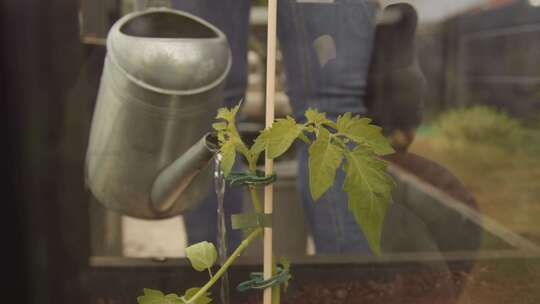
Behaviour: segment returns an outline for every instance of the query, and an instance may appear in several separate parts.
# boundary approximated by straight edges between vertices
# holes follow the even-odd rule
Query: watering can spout
[[[164,168],[154,181],[151,192],[151,204],[156,213],[164,213],[169,211],[183,194],[194,178],[204,169],[208,166],[208,164],[218,150],[217,138],[214,133],[207,133],[195,144],[168,166]]]

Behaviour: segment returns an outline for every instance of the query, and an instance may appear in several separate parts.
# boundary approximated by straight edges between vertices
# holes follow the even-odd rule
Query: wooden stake
[[[274,118],[275,84],[276,48],[276,39],[277,33],[276,29],[277,23],[277,0],[268,0],[267,39],[267,54],[266,89],[266,128],[270,128],[273,124]],[[272,275],[273,241],[272,232],[272,228],[268,227],[264,229],[264,247],[263,270],[264,278],[268,280]],[[271,184],[265,187],[264,198],[264,212],[271,215],[273,211],[273,187]],[[265,288],[263,296],[263,304],[272,304],[272,288]],[[265,160],[265,171],[268,176],[273,173],[273,160],[268,158],[266,153]]]

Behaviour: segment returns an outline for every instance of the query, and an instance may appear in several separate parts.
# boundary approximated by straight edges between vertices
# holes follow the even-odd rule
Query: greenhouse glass
[[[6,109],[8,191],[4,197],[12,240],[5,244],[15,271],[9,275],[9,288],[22,303],[162,304],[205,303],[334,303],[519,304],[540,303],[540,92],[540,1],[526,0],[99,0],[4,1],[1,6],[3,90]]]

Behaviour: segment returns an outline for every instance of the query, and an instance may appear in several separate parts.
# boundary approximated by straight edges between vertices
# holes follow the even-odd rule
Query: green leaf
[[[328,119],[326,118],[326,114],[318,111],[317,109],[309,108],[308,108],[305,113],[306,119],[307,119],[307,123],[312,123],[316,125],[320,125],[324,123],[333,123]]]
[[[212,299],[208,296],[210,296],[210,292],[205,292],[205,294],[204,294],[198,298],[195,302],[192,303],[196,304],[207,304],[212,302]],[[187,301],[188,300],[194,296],[200,289],[201,288],[190,288],[185,292],[184,297]]]
[[[214,130],[219,131],[223,131],[227,129],[227,124],[223,122],[216,122],[218,123],[213,123],[212,126]]]
[[[221,144],[227,140],[225,137],[225,133],[223,132],[218,132],[217,135],[218,140],[220,144]]]
[[[259,154],[264,151],[265,148],[266,150],[266,144],[268,140],[268,132],[264,132],[267,130],[262,130],[264,131],[261,131],[253,143],[253,145],[251,147],[251,153],[258,154]]]
[[[236,159],[236,152],[240,152],[250,164],[250,168],[253,162],[253,158],[251,153],[244,143],[236,127],[236,116],[240,108],[241,102],[238,105],[231,109],[225,108],[220,108],[216,117],[218,119],[225,120],[213,124],[212,126],[217,132],[217,136],[219,141],[221,153],[224,155],[225,161],[222,166],[225,175],[227,177]]]
[[[339,167],[343,158],[343,149],[332,142],[330,132],[324,128],[320,128],[317,139],[313,142],[309,149],[309,177],[310,191],[312,196],[315,201],[319,199],[333,184],[336,176],[336,171]]]
[[[302,132],[301,131],[298,137],[298,139],[302,140],[302,141],[308,145],[312,144],[311,143],[310,139]]]
[[[267,143],[268,139],[268,132],[264,132],[264,131],[260,132],[256,139],[254,141],[253,145],[252,145],[250,150],[255,160],[259,158],[260,153],[262,153],[266,148]]]
[[[220,153],[222,158],[220,164],[225,176],[226,177],[230,174],[236,158],[236,148],[234,142],[231,140],[226,140],[221,144],[220,149]]]
[[[209,268],[213,266],[217,258],[217,252],[214,245],[206,241],[204,241],[190,246],[185,249],[186,256],[190,261],[194,269],[198,271],[204,271]]]
[[[161,291],[147,288],[145,288],[143,289],[144,295],[153,296],[164,296],[164,295]]]
[[[269,158],[274,158],[278,157],[287,151],[295,140],[303,130],[304,126],[296,123],[296,122],[292,117],[288,117],[285,119],[279,119],[273,123],[272,127],[264,130],[261,133],[256,139],[251,151],[258,154],[266,149]]]
[[[382,129],[376,125],[370,124],[371,119],[367,118],[361,118],[358,116],[354,116],[349,112],[337,118],[336,128],[338,132],[344,135],[359,144],[367,145],[372,151],[378,155],[384,155],[391,154],[395,152],[384,135],[382,133]]]
[[[289,280],[290,280],[292,276],[290,273],[290,261],[285,257],[281,257],[280,259],[280,263],[283,267],[284,271],[288,272],[289,274],[288,279],[283,283],[284,285],[284,292],[286,292],[288,288]]]
[[[172,301],[174,301],[171,303],[184,303],[184,302],[181,297],[176,294],[172,293],[165,295],[165,299]]]
[[[169,294],[165,296],[161,291],[145,288],[144,291],[144,295],[137,297],[137,302],[140,304],[183,304],[184,302],[178,295],[174,294]]]
[[[285,271],[290,271],[290,264],[291,264],[288,258],[283,256],[283,257],[280,258],[280,263],[283,267]]]
[[[256,162],[259,158],[261,153],[266,149],[267,139],[268,133],[263,130],[259,134],[256,139],[255,139],[253,144],[250,149],[250,152],[252,156],[253,161]]]
[[[348,193],[349,208],[354,215],[357,222],[366,236],[371,249],[376,255],[380,254],[380,242],[382,229],[386,212],[391,202],[391,191],[394,185],[392,178],[385,173],[386,166],[386,162],[376,158],[371,154],[359,147],[352,152],[346,152],[346,161],[344,168],[346,175],[343,187],[343,190]]]
[[[216,118],[225,120],[228,124],[235,125],[236,121],[236,116],[240,108],[241,104],[241,101],[240,103],[231,109],[225,108],[226,107],[220,108],[219,107],[218,112]]]

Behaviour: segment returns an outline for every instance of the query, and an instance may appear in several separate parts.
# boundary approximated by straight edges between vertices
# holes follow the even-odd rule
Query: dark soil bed
[[[361,304],[384,304],[395,303],[406,304],[413,303],[418,304],[429,303],[433,304],[446,303],[455,303],[455,298],[453,290],[453,286],[461,281],[462,277],[458,274],[453,277],[441,274],[402,274],[396,276],[392,281],[378,281],[374,280],[341,282],[337,281],[315,282],[311,282],[304,285],[292,288],[287,293],[282,300],[282,304],[337,304],[342,303]],[[242,303],[249,304],[257,304],[261,303],[261,298],[259,294]]]
[[[339,281],[326,280],[306,282],[299,286],[295,285],[294,278],[288,291],[282,299],[282,304],[336,304],[340,303],[355,304],[527,304],[540,303],[540,262],[535,259],[521,259],[517,260],[494,260],[478,262],[471,271],[455,270],[443,274],[411,272],[396,274],[390,278],[382,280],[367,279],[365,280]],[[232,303],[253,304],[262,304],[260,293],[254,293],[249,298],[236,301]]]

